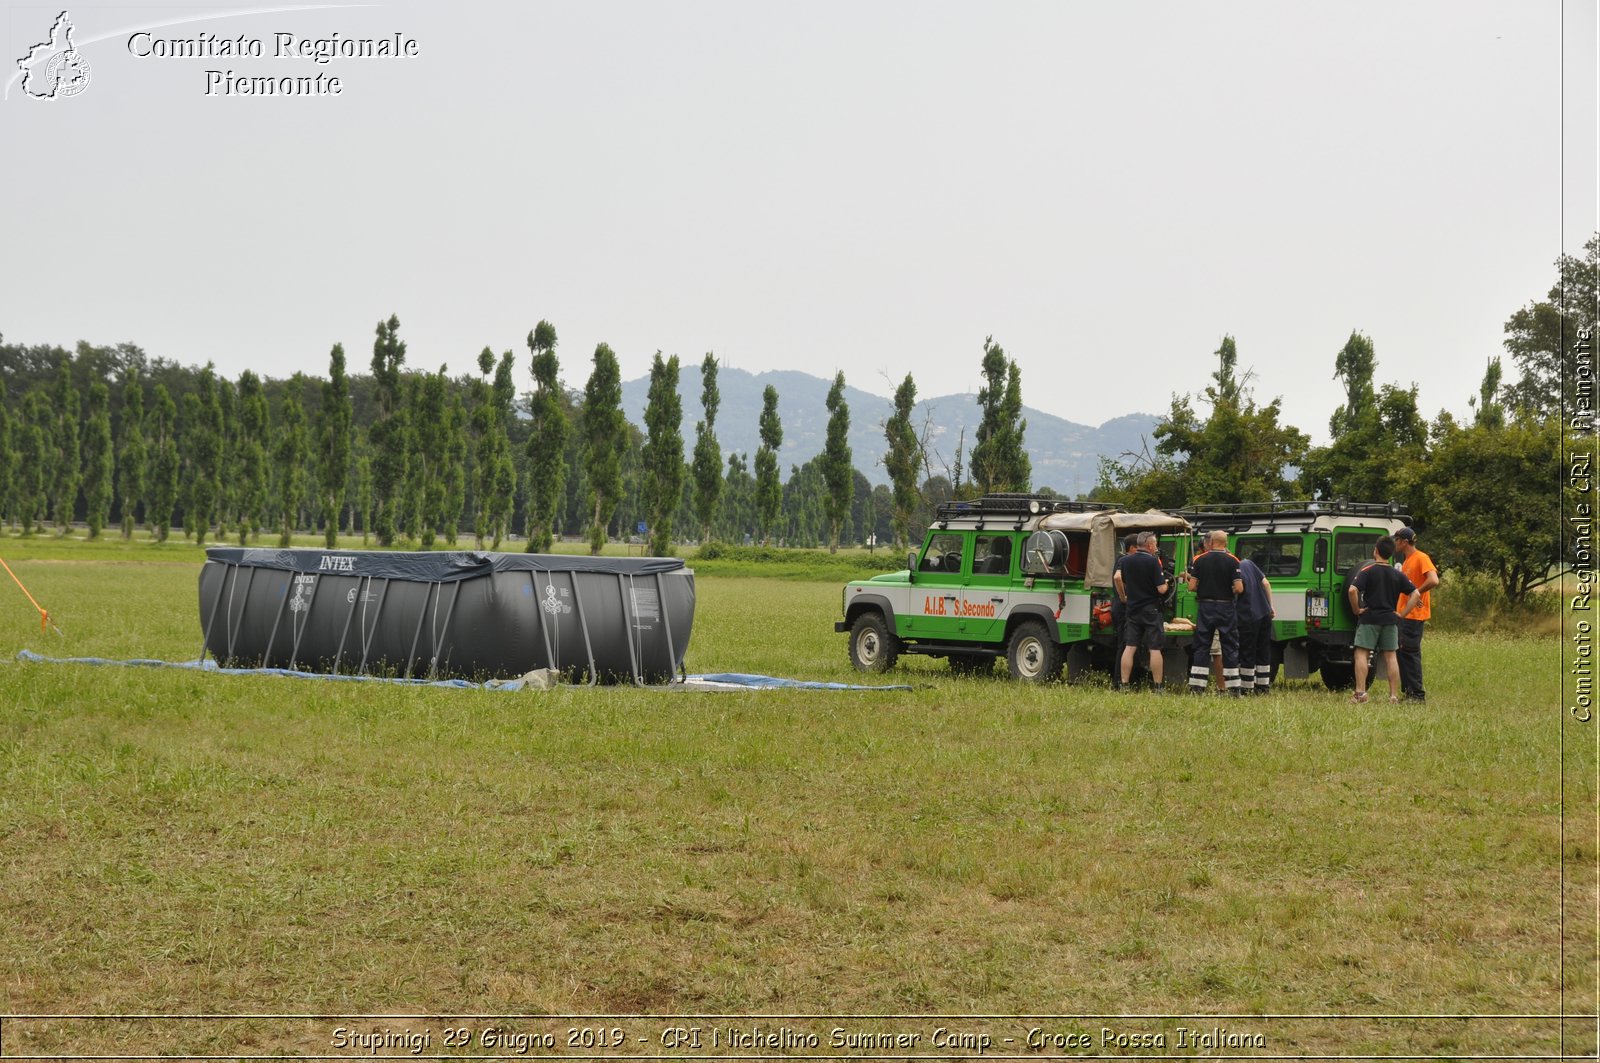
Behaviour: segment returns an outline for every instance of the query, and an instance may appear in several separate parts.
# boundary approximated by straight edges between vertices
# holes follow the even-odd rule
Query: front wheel
[[[1053,679],[1059,674],[1062,664],[1059,646],[1049,634],[1044,624],[1035,619],[1023,623],[1016,628],[1007,644],[1007,666],[1012,678],[1029,682],[1043,682]]]
[[[854,622],[850,630],[849,650],[851,662],[856,669],[864,672],[881,673],[892,667],[900,651],[901,644],[899,638],[890,631],[882,615],[877,612],[864,612]]]

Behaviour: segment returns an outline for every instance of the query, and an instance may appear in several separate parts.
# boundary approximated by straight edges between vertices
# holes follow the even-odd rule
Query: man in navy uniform
[[[1126,620],[1126,606],[1121,593],[1114,593],[1110,606],[1113,629],[1116,636],[1116,640],[1112,671],[1112,689],[1121,688],[1121,660],[1125,644],[1124,628]],[[1113,586],[1118,586],[1117,575],[1121,570],[1125,559],[1137,550],[1137,533],[1128,533],[1123,540],[1123,553],[1115,562],[1113,568]]]
[[[1207,536],[1208,549],[1193,560],[1187,571],[1188,585],[1199,601],[1189,682],[1190,693],[1205,693],[1210,673],[1210,653],[1213,631],[1219,635],[1222,649],[1224,686],[1229,694],[1237,696],[1242,694],[1239,672],[1239,651],[1236,621],[1235,598],[1244,592],[1239,560],[1227,550],[1227,533],[1219,528]]]
[[[1163,620],[1160,603],[1168,588],[1168,583],[1157,554],[1157,536],[1146,530],[1138,535],[1136,552],[1122,558],[1122,567],[1113,574],[1114,589],[1126,608],[1124,646],[1120,662],[1121,682],[1125,688],[1129,685],[1137,650],[1141,647],[1148,649],[1155,690],[1160,693],[1163,680]]]

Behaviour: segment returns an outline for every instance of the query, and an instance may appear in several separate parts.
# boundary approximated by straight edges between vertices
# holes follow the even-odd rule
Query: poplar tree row
[[[843,373],[837,375],[828,396],[828,442],[824,452],[780,478],[778,455],[784,439],[775,388],[764,392],[754,467],[744,453],[724,456],[717,438],[719,360],[708,353],[700,365],[701,401],[690,462],[684,462],[679,357],[655,355],[643,433],[624,418],[618,358],[607,344],[598,344],[582,391],[562,387],[555,326],[543,320],[527,335],[530,390],[518,399],[516,356],[484,348],[472,379],[408,369],[397,316],[376,326],[369,375],[350,375],[343,346],[332,347],[327,378],[271,380],[246,369],[236,381],[147,357],[135,347],[21,348],[0,344],[0,517],[26,536],[43,532],[48,521],[59,535],[80,519],[94,539],[116,520],[125,538],[142,524],[158,542],[178,531],[195,541],[291,542],[297,532],[320,530],[327,546],[336,546],[341,531],[384,546],[457,546],[465,533],[478,548],[495,548],[521,532],[530,551],[548,550],[562,534],[582,533],[596,554],[611,538],[643,531],[653,552],[669,554],[675,541],[722,539],[818,546],[906,537],[887,488],[874,488],[851,463]],[[915,474],[921,457],[901,459]]]

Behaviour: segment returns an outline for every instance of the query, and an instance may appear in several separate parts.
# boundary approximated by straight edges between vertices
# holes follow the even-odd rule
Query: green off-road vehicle
[[[1347,589],[1350,576],[1372,558],[1375,542],[1409,524],[1409,513],[1393,502],[1385,504],[1301,501],[1193,507],[1179,511],[1200,534],[1219,528],[1228,532],[1232,552],[1255,561],[1270,583],[1275,614],[1273,629],[1275,670],[1281,662],[1284,678],[1306,678],[1318,670],[1327,687],[1340,690],[1353,684],[1353,642],[1357,622],[1348,605]],[[1381,656],[1373,664],[1381,670]]]
[[[837,632],[849,634],[849,655],[856,669],[885,672],[903,652],[947,658],[953,671],[964,674],[988,670],[1003,656],[1012,677],[1032,682],[1053,679],[1065,668],[1069,679],[1109,664],[1115,636],[1110,627],[1111,577],[1121,538],[1129,532],[1154,531],[1161,539],[1161,551],[1179,574],[1188,564],[1192,528],[1184,517],[1162,512],[1131,513],[1100,505],[1018,495],[990,495],[976,500],[941,504],[920,548],[911,551],[904,570],[846,584]],[[1177,682],[1186,676],[1187,633],[1169,630],[1167,676]],[[1194,617],[1194,605],[1185,587],[1173,593],[1168,617]]]

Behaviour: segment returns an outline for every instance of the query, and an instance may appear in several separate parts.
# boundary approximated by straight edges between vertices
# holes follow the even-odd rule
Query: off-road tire
[[[1338,691],[1352,688],[1354,684],[1354,667],[1353,662],[1338,662],[1324,660],[1320,666],[1320,673],[1323,683],[1329,690]]]
[[[1030,682],[1045,682],[1055,679],[1063,666],[1060,648],[1050,635],[1042,621],[1030,620],[1022,623],[1014,630],[1007,644],[1006,658],[1009,674],[1014,679]]]
[[[890,631],[882,614],[876,611],[867,611],[858,616],[851,627],[849,641],[849,654],[852,665],[859,671],[875,673],[886,672],[893,666],[901,650],[901,640]]]

